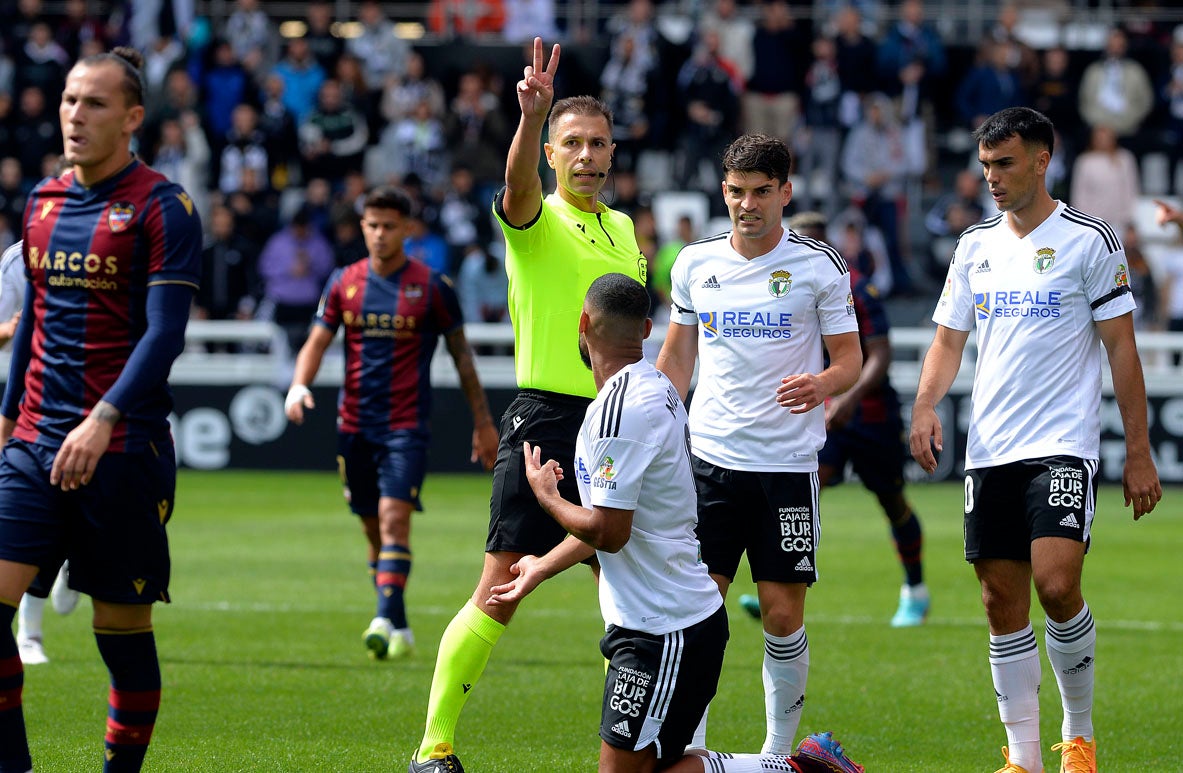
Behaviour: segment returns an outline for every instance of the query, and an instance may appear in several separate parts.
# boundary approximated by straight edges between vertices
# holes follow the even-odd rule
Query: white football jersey
[[[759,471],[816,472],[818,452],[825,442],[824,410],[820,407],[804,414],[794,414],[776,403],[776,390],[785,376],[823,371],[823,336],[858,331],[847,266],[833,248],[786,229],[779,244],[767,254],[750,260],[733,250],[729,233],[687,244],[680,252],[672,270],[672,323],[698,326],[699,377],[689,413],[695,455],[715,465],[731,469]]]
[[[4,251],[0,259],[0,322],[6,321],[23,308],[26,285],[25,268],[22,252],[23,242],[18,240]]]
[[[1053,214],[1021,240],[1001,215],[969,228],[960,238],[932,321],[963,332],[976,327],[977,357],[965,467],[971,469],[1063,454],[1091,460],[1099,458],[1101,377],[1101,345],[1095,323],[1131,312],[1134,307],[1124,249],[1112,228],[1103,221],[1058,202]]]
[[[604,623],[658,635],[685,628],[707,618],[723,605],[722,597],[699,556],[696,496],[690,460],[690,439],[685,409],[673,384],[644,359],[620,370],[604,385],[588,409],[577,440],[574,468],[583,507],[600,506],[634,511],[630,540],[616,553],[596,551],[602,568],[598,588]]]

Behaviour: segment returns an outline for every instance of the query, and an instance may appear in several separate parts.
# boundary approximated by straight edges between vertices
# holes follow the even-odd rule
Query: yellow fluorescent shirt
[[[519,388],[528,388],[593,398],[596,393],[592,375],[582,362],[578,350],[578,322],[587,289],[596,278],[608,273],[619,272],[645,283],[647,266],[636,240],[631,218],[597,201],[597,212],[589,213],[575,208],[554,192],[543,199],[536,219],[519,228],[505,222],[501,201],[504,190],[495,197],[493,209],[505,237],[509,311],[515,334],[515,373]]]

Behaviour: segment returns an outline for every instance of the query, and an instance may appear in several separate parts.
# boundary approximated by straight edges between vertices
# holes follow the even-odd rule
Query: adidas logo
[[[711,289],[720,289],[721,287],[715,275],[711,275],[701,286],[702,288]]]
[[[807,555],[801,559],[795,567],[795,571],[813,571],[814,568]]]
[[[978,274],[983,273],[987,273],[991,271],[990,265],[988,259],[979,264],[973,273]]]
[[[1073,513],[1070,513],[1059,522],[1059,525],[1071,528],[1080,528],[1080,525]]]
[[[611,728],[611,732],[612,732],[622,737],[631,739],[632,735],[628,725],[626,721],[622,720]]]
[[[1066,675],[1071,675],[1083,672],[1089,669],[1093,661],[1093,658],[1086,656],[1083,660],[1074,667],[1064,669],[1063,673]]]
[[[791,714],[798,711],[802,710],[804,705],[805,695],[803,694],[792,706],[784,711],[785,714]]]

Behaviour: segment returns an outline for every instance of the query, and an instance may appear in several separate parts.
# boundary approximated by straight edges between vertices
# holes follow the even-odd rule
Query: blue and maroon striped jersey
[[[431,406],[430,365],[440,337],[463,324],[458,298],[449,279],[413,259],[385,279],[370,271],[368,257],[336,271],[328,280],[315,320],[333,332],[344,325],[345,378],[339,398],[338,425],[339,431],[379,436],[393,430],[428,429]]]
[[[166,378],[172,355],[151,384],[137,384],[131,404],[107,396],[149,328],[148,287],[174,284],[196,289],[200,279],[202,232],[199,216],[185,191],[137,160],[114,176],[90,188],[75,182],[73,172],[42,181],[29,196],[23,224],[24,254],[33,325],[29,363],[14,437],[57,447],[101,399],[114,403],[124,416],[114,427],[109,451],[136,451],[169,434],[167,418],[173,404]],[[167,310],[170,315],[188,316],[188,308]],[[14,384],[10,383],[6,407],[10,405]]]
[[[850,274],[853,300],[858,321],[860,341],[888,336],[890,327],[886,310],[879,298],[878,291],[868,278],[851,269]],[[868,391],[861,400],[856,420],[871,423],[882,423],[891,415],[899,415],[899,399],[888,378],[881,385]]]

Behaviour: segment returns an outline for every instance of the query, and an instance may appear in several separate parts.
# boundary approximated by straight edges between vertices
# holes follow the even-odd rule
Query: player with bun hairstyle
[[[92,597],[95,640],[110,677],[103,772],[140,771],[160,706],[161,677],[152,625],[152,603],[168,600],[170,564],[166,528],[174,506],[176,462],[168,421],[173,402],[166,376],[183,347],[187,316],[200,276],[201,223],[186,191],[142,163],[131,151],[131,140],[144,120],[142,57],[132,49],[120,48],[80,60],[68,74],[58,113],[69,172],[42,181],[30,194],[22,222],[23,256],[29,288],[14,339],[10,371],[0,416],[0,629],[0,771],[32,769],[22,706],[23,673],[11,625],[20,595],[41,577],[52,579],[63,559],[70,560],[69,586]]]

